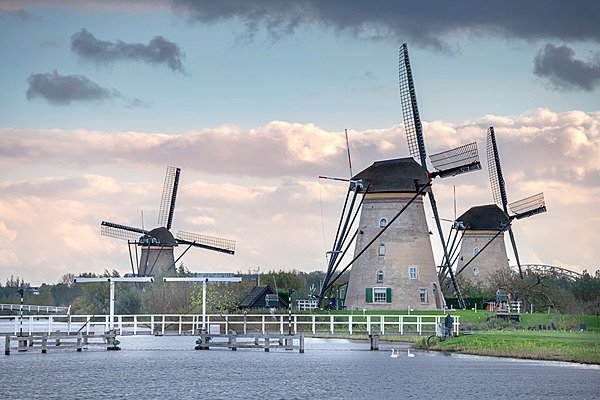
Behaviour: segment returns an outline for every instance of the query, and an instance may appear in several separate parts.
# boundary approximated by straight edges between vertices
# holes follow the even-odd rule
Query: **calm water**
[[[598,399],[600,390],[600,367],[565,363],[529,361],[417,352],[414,358],[406,357],[406,345],[382,344],[382,351],[375,352],[367,351],[368,343],[340,340],[306,339],[306,353],[242,349],[235,352],[227,350],[194,351],[195,337],[120,337],[122,350],[114,353],[94,347],[79,354],[73,350],[51,350],[45,355],[38,352],[0,356],[0,399],[118,399],[138,397],[145,399],[255,399],[439,399],[477,398],[482,399]],[[389,358],[391,346],[402,351],[399,358]]]

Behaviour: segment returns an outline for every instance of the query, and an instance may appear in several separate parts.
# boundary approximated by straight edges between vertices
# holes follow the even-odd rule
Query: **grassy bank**
[[[594,364],[600,364],[600,333],[594,332],[539,331],[478,331],[471,335],[463,335],[441,342],[437,342],[428,349],[433,350],[448,351],[479,355],[545,360],[553,360]],[[421,348],[427,348],[426,339],[422,339],[414,347]]]

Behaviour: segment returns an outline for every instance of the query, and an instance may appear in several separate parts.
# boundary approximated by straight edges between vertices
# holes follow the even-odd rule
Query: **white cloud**
[[[129,272],[127,243],[98,234],[101,219],[140,227],[142,209],[146,228],[154,225],[160,201],[165,164],[178,159],[182,172],[173,228],[237,240],[237,254],[233,257],[202,250],[188,252],[182,260],[194,270],[245,271],[249,268],[296,268],[308,270],[325,267],[325,253],[333,237],[347,186],[344,182],[317,180],[318,175],[348,177],[344,132],[330,132],[315,126],[276,121],[247,131],[229,125],[176,135],[164,135],[159,133],[0,129],[0,168],[0,280],[15,274],[35,283],[56,281],[66,272],[102,271],[106,268]],[[487,116],[460,124],[437,121],[425,124],[427,150],[432,153],[477,140],[484,171],[436,181],[434,187],[442,218],[453,218],[453,193],[456,186],[458,215],[471,206],[492,203],[485,158],[485,129],[494,124],[510,202],[543,191],[549,212],[514,223],[522,261],[569,266],[576,270],[598,268],[597,211],[600,205],[600,114],[577,111],[558,113],[543,108],[519,116]],[[376,160],[408,155],[401,125],[387,129],[349,132],[354,174]]]

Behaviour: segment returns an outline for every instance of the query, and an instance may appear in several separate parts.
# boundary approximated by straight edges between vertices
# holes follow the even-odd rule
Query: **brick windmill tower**
[[[494,129],[490,127],[487,133],[487,159],[491,186],[494,200],[496,204],[473,207],[458,218],[453,227],[457,232],[461,232],[460,251],[457,261],[456,273],[478,285],[485,284],[492,273],[499,269],[510,267],[503,234],[507,230],[521,278],[523,275],[515,238],[512,228],[512,224],[514,220],[526,218],[546,211],[544,195],[540,193],[508,204],[507,193],[501,167]]]
[[[441,228],[436,205],[430,185],[433,178],[452,176],[481,168],[476,145],[474,143],[428,157],[436,171],[429,173],[427,169],[425,146],[406,45],[402,45],[400,53],[400,86],[405,128],[412,157],[378,161],[351,178],[349,190],[329,261],[328,269],[320,298],[324,298],[326,292],[348,268],[352,267],[346,292],[345,303],[347,309],[404,309],[408,307],[421,310],[441,309],[444,304],[425,213],[424,196],[428,195],[440,233]],[[337,273],[338,266],[353,242],[355,244],[354,257],[346,267]],[[350,232],[359,213],[360,217],[356,231]],[[446,252],[444,259],[448,259]]]
[[[128,241],[130,248],[130,258],[133,274],[141,276],[154,276],[175,268],[176,263],[191,247],[200,248],[232,255],[235,253],[235,241],[183,231],[178,231],[176,236],[171,233],[173,219],[178,188],[179,186],[180,168],[168,166],[166,172],[158,218],[159,226],[151,230],[123,225],[105,221],[101,221],[101,234],[107,236]],[[174,256],[174,248],[180,245],[187,247],[176,260]],[[142,250],[137,264],[137,272],[130,247],[134,247],[137,259],[138,249]]]

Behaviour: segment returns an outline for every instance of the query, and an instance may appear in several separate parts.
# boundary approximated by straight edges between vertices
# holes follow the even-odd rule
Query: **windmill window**
[[[420,299],[421,303],[427,303],[427,289],[425,288],[421,288],[420,291]]]
[[[377,283],[382,283],[384,279],[384,274],[383,270],[378,270],[377,273]]]
[[[385,218],[381,218],[379,222],[379,227],[382,228],[386,227],[387,225],[387,219]]]
[[[410,267],[409,268],[409,275],[410,279],[417,279],[417,268],[416,266],[412,266]]]
[[[475,256],[480,252],[480,248],[479,247],[475,247],[473,250],[473,256]]]
[[[384,243],[380,243],[379,248],[379,256],[385,256],[386,252],[386,247]]]
[[[385,303],[387,300],[386,291],[387,293],[386,288],[375,288],[373,289],[374,295],[374,302],[377,303]]]

